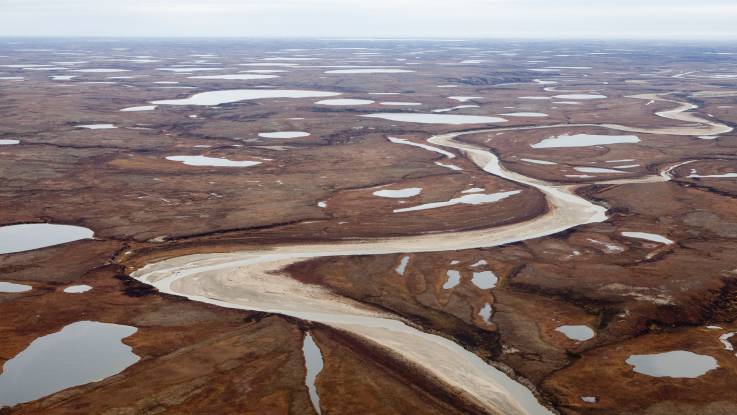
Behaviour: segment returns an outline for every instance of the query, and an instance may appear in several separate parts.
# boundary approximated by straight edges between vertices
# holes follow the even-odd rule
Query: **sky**
[[[692,40],[711,39],[722,40],[737,39],[737,0],[397,0],[0,0],[0,36],[179,37],[347,37],[486,38],[683,39]]]

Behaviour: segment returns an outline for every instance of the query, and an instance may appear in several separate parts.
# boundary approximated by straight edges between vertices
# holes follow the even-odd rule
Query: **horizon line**
[[[467,41],[492,40],[537,41],[660,41],[687,42],[732,42],[737,40],[737,33],[730,35],[720,35],[720,37],[701,36],[679,37],[639,36],[614,37],[580,36],[576,35],[554,37],[515,35],[496,36],[492,35],[486,36],[467,36],[463,37],[449,36],[351,36],[323,36],[317,35],[295,36],[269,35],[139,35],[46,35],[12,34],[0,34],[0,39],[16,38],[39,39],[96,39],[103,40],[126,39],[250,39],[259,40],[263,39],[286,40],[331,40],[354,41],[389,41],[393,40],[438,41],[460,42]]]

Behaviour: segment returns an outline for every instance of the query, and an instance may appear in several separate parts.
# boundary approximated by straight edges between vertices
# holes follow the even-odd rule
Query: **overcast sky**
[[[360,0],[0,0],[0,36],[212,36],[327,37],[447,37],[454,38],[477,37],[573,38],[618,38],[737,39],[737,0]]]

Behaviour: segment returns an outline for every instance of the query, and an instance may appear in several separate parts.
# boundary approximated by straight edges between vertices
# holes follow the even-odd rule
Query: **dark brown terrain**
[[[557,185],[580,185],[574,193],[606,209],[607,219],[544,236],[496,246],[449,251],[329,256],[295,262],[285,270],[295,280],[394,315],[418,329],[455,341],[534,390],[543,406],[563,414],[737,414],[737,337],[722,336],[737,330],[737,133],[622,132],[610,124],[650,129],[707,128],[707,124],[666,118],[661,114],[683,103],[696,105],[688,113],[725,127],[737,126],[737,48],[730,45],[651,45],[645,44],[350,41],[40,41],[0,39],[0,140],[20,140],[19,144],[0,145],[0,227],[29,223],[69,224],[93,229],[94,238],[29,251],[0,254],[0,281],[33,286],[30,291],[0,295],[0,368],[36,340],[81,320],[134,326],[139,331],[123,340],[141,360],[118,374],[0,410],[1,414],[316,414],[305,381],[304,335],[311,332],[325,363],[315,382],[322,414],[453,414],[489,412],[472,399],[381,346],[346,330],[278,313],[232,309],[162,293],[130,277],[133,271],[153,262],[191,254],[237,252],[285,245],[371,241],[427,234],[446,234],[518,225],[554,211],[541,190],[483,171],[464,152],[434,145],[454,157],[416,146],[436,134],[495,128],[456,139],[495,153],[507,170]],[[697,377],[657,377],[635,372],[627,357],[678,350],[713,357],[719,366]],[[154,111],[119,111],[204,92],[235,89],[328,91],[342,94],[334,97],[256,99],[205,106],[158,105]],[[503,123],[429,124],[360,117],[377,113],[414,113],[504,117]],[[637,135],[639,142],[556,148],[532,147],[551,136],[578,135]],[[519,192],[500,201],[396,212],[405,208],[483,193]],[[251,167],[191,166],[165,157],[190,155],[261,162]],[[587,325],[596,335],[578,342],[555,329],[565,325]],[[325,73],[353,66],[405,69],[398,73]],[[242,80],[202,79],[190,77],[226,74],[277,75],[273,78]],[[471,281],[479,271],[491,271],[496,278],[494,288],[481,288]],[[419,195],[381,198],[374,191],[421,188]],[[323,99],[375,100],[367,105],[319,105]],[[305,131],[308,137],[266,138],[259,133]],[[622,232],[642,232],[668,238],[668,243],[626,236]],[[93,287],[88,293],[68,294],[61,290],[77,283]],[[461,275],[457,285],[444,289],[452,269]],[[76,72],[76,69],[117,68],[126,72]],[[89,124],[114,124],[114,129],[78,128]],[[631,97],[652,93],[674,102]],[[512,113],[545,113],[543,117],[504,115]],[[593,99],[553,96],[604,95]],[[445,112],[432,112],[462,105],[476,105]],[[74,74],[70,81],[50,78]],[[481,313],[490,304],[489,321]]]

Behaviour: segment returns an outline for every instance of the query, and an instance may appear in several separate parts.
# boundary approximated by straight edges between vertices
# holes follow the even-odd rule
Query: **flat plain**
[[[1,39],[0,48],[0,288],[0,414],[206,414],[453,414],[457,413],[532,414],[736,414],[737,244],[737,47],[726,44],[444,41],[436,40],[49,40]],[[80,344],[109,353],[74,358]],[[59,357],[39,365],[38,349]],[[111,363],[106,373],[91,371],[101,362]]]

